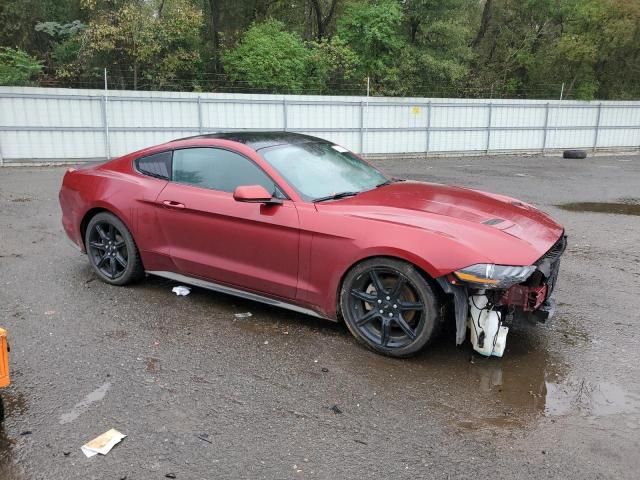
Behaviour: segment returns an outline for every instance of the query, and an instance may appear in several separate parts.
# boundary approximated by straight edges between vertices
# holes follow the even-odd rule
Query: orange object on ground
[[[5,329],[0,328],[0,388],[8,386],[10,384],[9,367],[9,349],[7,339],[7,333]]]

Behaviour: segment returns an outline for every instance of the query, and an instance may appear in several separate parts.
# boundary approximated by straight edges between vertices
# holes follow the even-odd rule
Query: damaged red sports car
[[[399,357],[415,354],[432,340],[445,321],[455,321],[457,344],[464,342],[468,328],[473,346],[481,354],[503,356],[509,322],[525,317],[543,321],[554,312],[552,295],[566,242],[563,227],[533,206],[508,197],[459,187],[391,178],[349,151],[326,140],[288,132],[240,132],[203,135],[169,142],[97,165],[68,169],[59,196],[63,214],[62,223],[69,237],[87,256],[98,277],[109,284],[124,285],[140,279],[147,273],[336,321],[342,318],[355,337],[378,353]]]

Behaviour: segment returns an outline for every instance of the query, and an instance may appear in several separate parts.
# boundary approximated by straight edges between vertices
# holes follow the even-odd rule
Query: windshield
[[[323,142],[313,142],[293,145],[289,144],[265,148],[258,153],[307,201],[311,201],[346,193],[356,194],[363,191],[368,190],[388,181],[386,177],[375,168],[361,160],[352,153],[341,147]]]

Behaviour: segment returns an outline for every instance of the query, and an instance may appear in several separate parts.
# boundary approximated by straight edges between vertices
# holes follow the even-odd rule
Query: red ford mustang
[[[463,188],[391,178],[342,147],[314,137],[286,132],[246,132],[204,135],[165,143],[102,164],[68,169],[60,193],[63,226],[70,238],[87,256],[98,277],[113,285],[124,285],[151,274],[337,321],[342,317],[355,337],[377,352],[399,357],[415,354],[431,340],[445,321],[455,321],[458,345],[463,342],[469,329],[473,348],[485,355],[503,355],[509,321],[526,316],[543,321],[553,313],[552,295],[566,242],[563,228],[544,213],[527,204],[508,197]]]

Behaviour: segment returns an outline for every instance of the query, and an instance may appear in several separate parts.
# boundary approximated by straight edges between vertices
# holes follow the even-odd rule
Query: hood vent
[[[504,219],[498,218],[494,218],[486,220],[480,223],[491,226],[499,224],[505,221]]]

